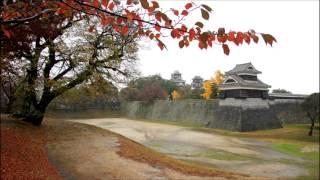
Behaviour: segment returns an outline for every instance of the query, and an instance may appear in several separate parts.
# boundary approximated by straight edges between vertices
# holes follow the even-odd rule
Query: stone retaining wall
[[[123,115],[130,118],[137,119],[166,120],[196,123],[205,126],[215,128],[226,129],[236,131],[250,131],[264,129],[281,128],[283,123],[290,123],[307,122],[305,118],[302,116],[303,112],[300,106],[301,101],[281,101],[273,100],[251,99],[233,99],[220,100],[197,100],[193,99],[172,101],[164,100],[160,100],[148,103],[140,101],[127,102],[121,103],[121,110]]]

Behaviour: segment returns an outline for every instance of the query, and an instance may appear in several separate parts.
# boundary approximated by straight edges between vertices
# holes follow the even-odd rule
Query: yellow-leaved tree
[[[207,80],[203,82],[204,93],[200,95],[202,96],[202,97],[207,100],[211,98],[210,97],[212,93],[212,80]]]
[[[222,83],[224,80],[224,74],[219,70],[218,69],[215,73],[215,75],[213,79],[213,83],[215,83],[217,85],[223,84]]]
[[[219,70],[217,70],[214,75],[214,77],[209,80],[208,80],[203,83],[204,93],[200,95],[205,99],[207,100],[209,99],[218,97],[219,91],[218,87],[224,80],[224,74]]]
[[[181,96],[175,89],[171,94],[172,95],[172,99],[175,100],[176,100],[182,97]]]

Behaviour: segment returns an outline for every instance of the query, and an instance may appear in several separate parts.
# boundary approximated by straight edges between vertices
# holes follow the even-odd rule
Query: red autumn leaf
[[[116,24],[121,24],[123,21],[124,20],[120,17],[118,17],[116,21],[118,23]]]
[[[182,32],[182,33],[187,32],[187,27],[184,25],[182,25],[180,29]]]
[[[127,0],[127,5],[131,5],[133,2],[133,0]]]
[[[273,43],[274,42],[278,42],[276,40],[272,35],[268,34],[261,33],[261,35],[264,40],[266,44],[270,44],[271,47]]]
[[[108,7],[109,10],[112,11],[113,11],[113,10],[115,6],[113,2],[111,2]]]
[[[149,36],[150,39],[152,40],[154,38],[154,34],[152,32]]]
[[[227,40],[230,41],[234,41],[235,39],[235,32],[233,31],[229,32],[228,35]]]
[[[203,18],[203,19],[208,20],[209,18],[209,14],[205,9],[201,9],[201,14]]]
[[[201,41],[205,43],[206,43],[209,38],[209,33],[207,32],[202,32],[204,33],[200,34],[199,39]]]
[[[151,7],[146,10],[149,12],[149,16],[155,15],[152,13],[156,10],[155,9],[154,7]]]
[[[106,26],[108,22],[108,20],[106,16],[104,16],[101,18],[101,22],[102,26]]]
[[[179,11],[172,8],[171,10],[173,11],[174,15],[179,16]]]
[[[9,39],[12,35],[12,32],[11,32],[7,30],[3,27],[2,28],[2,29],[6,37],[7,36]]]
[[[182,41],[179,41],[179,47],[182,48],[184,47],[184,40],[180,40]]]
[[[217,36],[217,38],[218,42],[225,43],[227,40],[227,35],[220,35],[222,36]]]
[[[171,32],[172,39],[173,38],[175,38],[179,36],[179,30],[175,29],[174,28]]]
[[[165,22],[166,24],[169,23],[170,19],[168,17],[165,13],[159,12],[162,18]]]
[[[167,47],[165,45],[160,39],[159,39],[157,39],[159,48],[162,50]]]
[[[237,35],[235,40],[235,44],[238,45],[243,43],[243,37],[244,39],[243,34],[242,32],[237,32]]]
[[[189,41],[186,39],[184,39],[184,44],[187,48],[189,45]]]
[[[99,8],[100,5],[99,0],[93,0],[93,6],[97,8]]]
[[[203,28],[204,24],[203,26],[203,23],[198,21],[199,22],[197,22],[194,24],[201,28]]]
[[[127,35],[128,34],[128,30],[129,30],[128,26],[123,26],[121,30],[121,32],[123,35]]]
[[[190,29],[189,32],[189,41],[191,41],[195,38],[195,34],[196,34],[194,30],[195,29]]]
[[[149,8],[149,4],[147,0],[139,0],[141,4],[141,5],[144,9],[148,9]]]
[[[209,46],[212,47],[212,40],[209,40],[208,43]]]
[[[230,50],[227,44],[223,44],[222,46],[224,53],[224,54],[229,55],[230,51]]]
[[[158,42],[158,45],[161,50],[163,50],[164,46],[163,43]]]
[[[148,30],[144,33],[148,36],[149,36],[149,35],[151,32],[152,31]]]
[[[181,15],[186,16],[188,15],[188,11],[184,10],[181,12]]]
[[[251,37],[255,43],[258,43],[259,39],[259,37],[253,34],[252,33]]]
[[[207,5],[203,4],[201,6],[209,12],[213,11],[212,10],[212,8]]]
[[[160,38],[160,34],[158,33],[154,36],[158,39]]]
[[[106,8],[108,7],[109,0],[101,0],[101,4]]]
[[[121,33],[122,28],[119,27],[121,26],[116,25],[112,25],[113,28],[116,32]]]
[[[159,8],[159,6],[158,2],[154,1],[151,1],[153,9],[154,8]]]
[[[219,28],[218,30],[218,34],[216,35],[220,36],[223,36],[225,33],[225,29],[223,28]]]
[[[244,33],[243,35],[244,41],[248,44],[250,44],[250,36],[248,34]]]
[[[192,3],[187,3],[185,6],[186,9],[190,9],[192,7]]]
[[[213,42],[216,38],[216,35],[215,34],[211,34],[210,38]]]
[[[201,50],[202,49],[206,48],[206,44],[204,42],[200,41],[199,40],[198,46]]]
[[[155,15],[156,20],[160,22],[161,22],[161,18],[162,18],[161,12],[157,12]]]
[[[94,28],[94,25],[93,25],[91,26],[90,26],[88,30],[89,32],[93,32]]]
[[[161,28],[162,27],[158,24],[156,24],[155,27],[156,30],[160,32]]]
[[[127,16],[128,21],[132,21],[134,18],[134,14],[132,13],[128,13]]]

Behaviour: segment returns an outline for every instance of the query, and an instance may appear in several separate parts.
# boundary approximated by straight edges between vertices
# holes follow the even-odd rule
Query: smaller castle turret
[[[195,76],[192,80],[192,81],[191,85],[193,89],[198,89],[203,88],[203,78],[202,78],[199,76]]]

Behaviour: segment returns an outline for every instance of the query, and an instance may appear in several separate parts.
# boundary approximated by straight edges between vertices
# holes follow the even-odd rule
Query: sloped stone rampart
[[[179,100],[175,101],[161,100],[150,102],[149,103],[140,101],[125,102],[121,103],[121,110],[123,115],[129,118],[137,119],[166,120],[180,122],[187,122],[194,123],[208,127],[215,128],[232,130],[233,131],[250,131],[264,129],[282,128],[282,123],[290,123],[307,122],[301,114],[303,113],[300,107],[301,101],[285,101],[285,102],[273,100],[252,99],[240,100],[235,99],[219,100],[201,100],[189,99],[187,100]],[[299,116],[296,118],[293,116]]]

